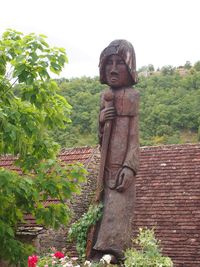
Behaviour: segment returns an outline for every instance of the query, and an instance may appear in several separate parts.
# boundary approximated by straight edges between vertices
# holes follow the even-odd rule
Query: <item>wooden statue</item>
[[[115,40],[108,45],[101,53],[99,66],[100,70],[100,82],[109,86],[109,89],[103,92],[101,99],[99,122],[99,134],[101,149],[101,158],[99,174],[97,184],[97,188],[96,201],[102,201],[104,205],[103,216],[101,222],[97,225],[92,238],[92,248],[87,258],[94,259],[99,259],[105,254],[112,254],[113,263],[123,259],[123,253],[126,248],[130,246],[132,237],[131,234],[131,226],[134,213],[135,199],[135,177],[138,171],[139,159],[138,111],[139,105],[139,92],[131,87],[137,83],[135,56],[133,46],[127,40]]]

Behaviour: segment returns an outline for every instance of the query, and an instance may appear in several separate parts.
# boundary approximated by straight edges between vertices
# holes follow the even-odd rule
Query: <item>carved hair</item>
[[[136,61],[135,52],[133,47],[131,43],[125,40],[121,39],[122,40],[115,40],[110,43],[102,52],[100,56],[99,68],[100,74],[100,81],[102,84],[106,84],[105,69],[105,65],[108,57],[112,55],[119,55],[124,61],[127,67],[129,73],[132,79],[132,85],[136,84],[137,82],[136,65]]]

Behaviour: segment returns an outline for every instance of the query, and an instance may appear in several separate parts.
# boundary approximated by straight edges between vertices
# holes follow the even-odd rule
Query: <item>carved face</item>
[[[108,57],[108,58],[105,65],[105,72],[107,84],[113,88],[118,88],[131,85],[132,83],[131,77],[129,73],[126,65],[123,59],[118,55],[112,55]]]

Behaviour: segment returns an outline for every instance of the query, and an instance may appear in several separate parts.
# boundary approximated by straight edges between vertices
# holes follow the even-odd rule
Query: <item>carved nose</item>
[[[117,64],[113,64],[110,72],[112,74],[117,74],[118,72],[116,65]]]

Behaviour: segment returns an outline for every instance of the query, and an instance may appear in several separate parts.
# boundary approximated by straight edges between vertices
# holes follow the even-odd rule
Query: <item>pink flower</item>
[[[62,252],[58,251],[54,253],[54,256],[59,259],[64,257],[64,254]]]
[[[38,257],[35,255],[31,255],[33,256],[29,256],[28,259],[28,267],[36,267],[36,263],[38,262]]]

